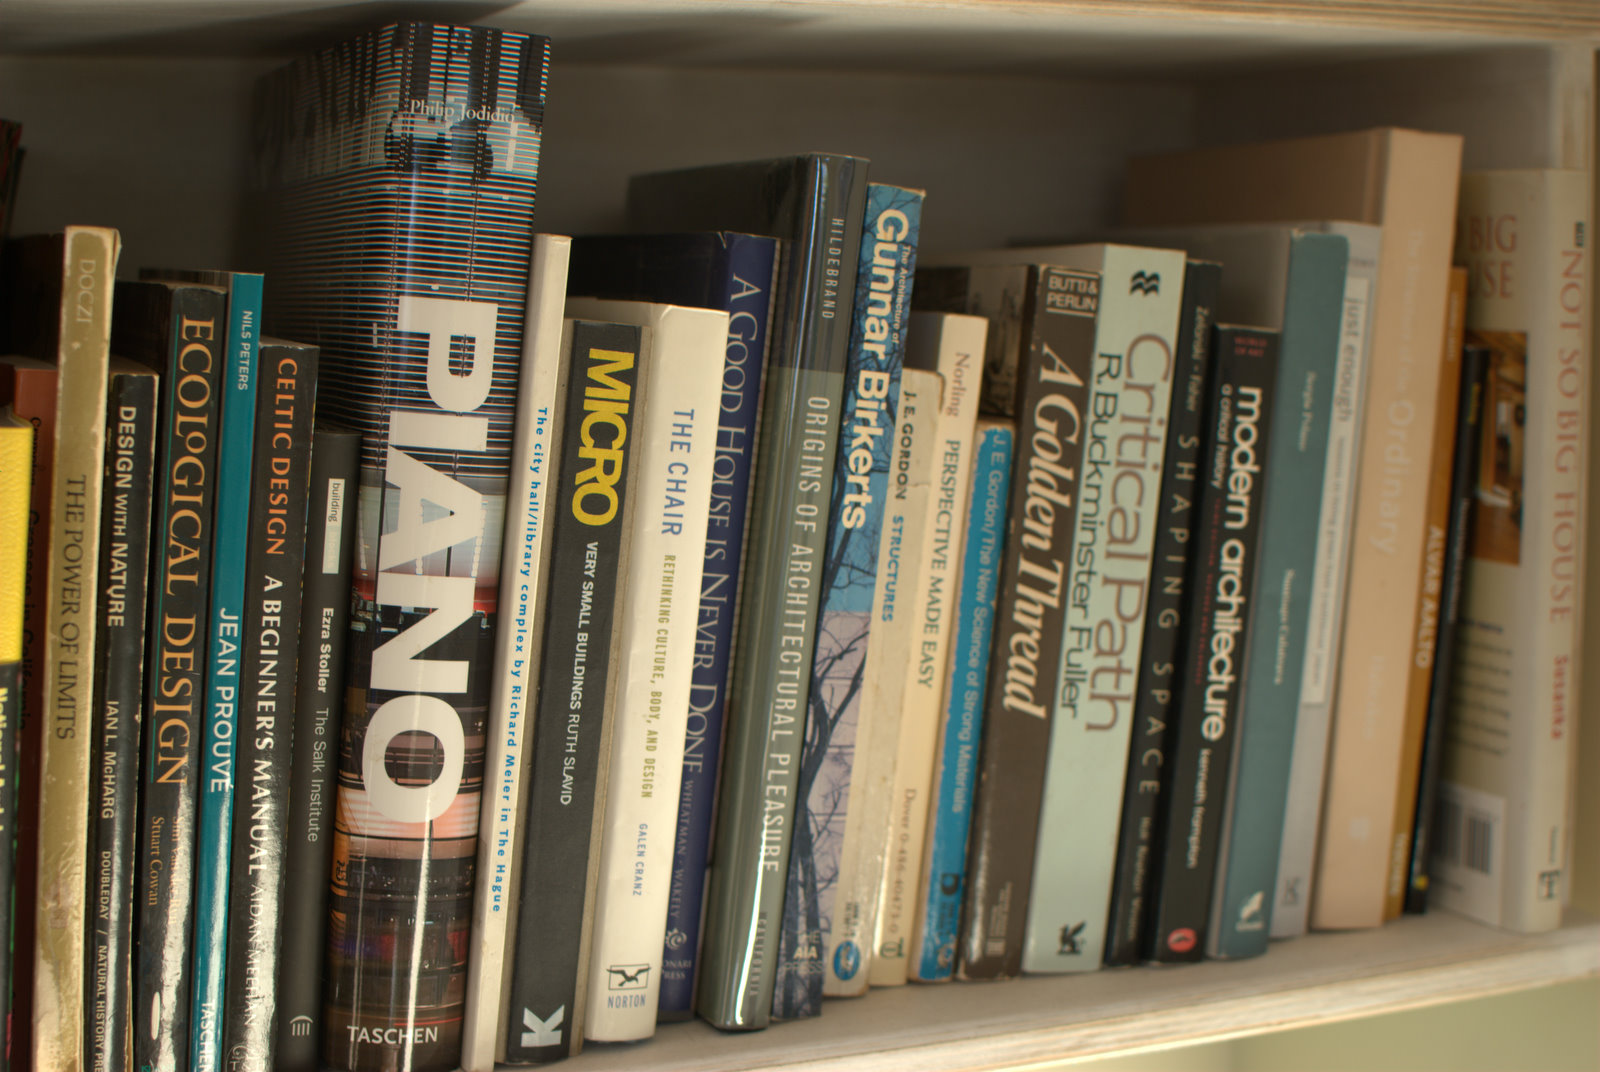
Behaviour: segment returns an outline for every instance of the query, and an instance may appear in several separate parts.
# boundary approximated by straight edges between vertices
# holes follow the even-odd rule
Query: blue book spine
[[[257,353],[264,277],[258,274],[232,273],[224,279],[230,289],[228,334],[222,396],[214,538],[214,556],[205,732],[197,841],[191,1037],[191,1061],[194,1072],[222,1072],[223,995],[234,782],[233,764],[240,662],[241,621],[245,600],[245,576],[251,464],[254,440]]]
[[[792,840],[772,1016],[782,1020],[820,1014],[825,976],[824,941],[830,932],[847,817],[866,654],[884,518],[923,200],[923,192],[874,183],[868,189],[858,266],[854,309],[828,535],[798,788],[798,807]]]
[[[1010,422],[980,421],[966,525],[967,540],[962,563],[956,637],[952,649],[946,692],[946,711],[929,838],[913,978],[929,982],[952,978],[965,882],[968,836],[977,775],[977,764],[1007,516],[1015,432]]]
[[[695,650],[661,980],[658,1019],[680,1019],[691,1015],[709,848],[748,511],[749,489],[777,266],[775,239],[730,233],[726,237],[726,310],[731,314]]]

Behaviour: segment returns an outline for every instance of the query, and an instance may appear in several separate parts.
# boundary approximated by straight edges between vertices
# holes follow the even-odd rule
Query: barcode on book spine
[[[1495,820],[1490,814],[1446,797],[1439,802],[1441,843],[1439,847],[1439,857],[1447,862],[1488,875],[1494,874],[1493,839]]]

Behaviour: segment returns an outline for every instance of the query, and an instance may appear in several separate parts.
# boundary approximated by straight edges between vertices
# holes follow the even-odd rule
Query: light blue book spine
[[[1348,239],[1338,235],[1296,232],[1290,239],[1275,408],[1270,436],[1255,599],[1230,787],[1225,799],[1218,866],[1207,938],[1207,954],[1217,958],[1260,956],[1268,947],[1305,655],[1339,349],[1349,251]]]
[[[251,465],[252,461],[263,276],[251,273],[230,273],[200,280],[230,287],[229,321],[218,455],[211,604],[211,661],[207,674],[207,701],[196,859],[195,927],[193,961],[191,1064],[194,1072],[221,1072],[224,977],[234,781],[233,765],[241,644],[240,622],[245,600],[245,569]]]
[[[869,183],[860,250],[845,396],[835,471],[827,548],[799,782],[799,806],[791,849],[773,1012],[775,1019],[792,1019],[820,1014],[824,987],[824,940],[830,932],[856,752],[855,744],[888,481],[923,198],[921,191]]]
[[[922,885],[922,901],[914,939],[916,955],[910,967],[912,978],[925,982],[945,981],[952,976],[965,882],[967,845],[994,625],[1016,430],[1011,422],[980,420],[966,524],[967,539],[961,567],[959,598],[946,692],[946,709]]]

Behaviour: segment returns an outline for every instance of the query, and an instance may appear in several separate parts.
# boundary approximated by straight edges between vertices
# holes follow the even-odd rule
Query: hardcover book
[[[101,529],[101,572],[103,595],[95,657],[93,746],[94,788],[91,806],[91,851],[87,897],[90,912],[88,996],[85,1009],[87,1067],[93,1072],[117,1072],[129,1066],[133,1000],[131,973],[135,901],[134,893],[141,731],[143,721],[148,590],[159,394],[159,375],[125,358],[113,355],[109,367]]]
[[[1450,486],[1450,512],[1444,546],[1436,652],[1430,671],[1429,702],[1417,790],[1404,911],[1412,914],[1426,911],[1429,898],[1432,850],[1450,702],[1466,564],[1473,531],[1483,423],[1483,406],[1491,350],[1476,344],[1463,346]]]
[[[1199,458],[1213,367],[1212,340],[1223,267],[1211,261],[1190,260],[1186,263],[1167,419],[1167,433],[1146,608],[1144,634],[1126,765],[1116,860],[1112,873],[1103,958],[1108,965],[1129,965],[1141,961],[1160,847],[1156,834],[1161,809],[1166,759],[1171,749],[1174,700],[1198,495]]]
[[[1231,776],[1223,796],[1217,871],[1206,951],[1208,956],[1234,958],[1259,955],[1266,952],[1301,682],[1330,425],[1337,375],[1350,243],[1344,237],[1272,225],[1206,230],[1190,239],[1190,250],[1228,265],[1218,309],[1223,319],[1261,324],[1280,331],[1279,368],[1262,503],[1256,578],[1258,624],[1251,629],[1241,666],[1242,680]]]
[[[205,729],[202,753],[196,873],[190,1060],[196,1072],[219,1072],[223,1065],[221,1041],[234,786],[234,754],[238,722],[241,622],[245,599],[245,563],[248,527],[249,479],[219,480],[214,510]],[[204,271],[143,270],[140,278],[176,280],[222,287],[227,293],[227,327],[222,349],[225,359],[219,417],[218,472],[250,474],[255,435],[256,365],[264,281],[260,274]]]
[[[964,507],[966,532],[955,617],[957,632],[952,641],[939,736],[933,795],[930,799],[928,839],[918,891],[917,916],[911,938],[909,977],[924,983],[951,979],[965,883],[966,855],[984,700],[994,625],[1001,552],[1005,531],[1015,433],[1014,421],[981,417],[977,423],[968,498]]]
[[[1056,694],[1023,942],[1022,969],[1028,973],[1098,970],[1103,960],[1137,684],[1160,488],[1155,480],[1164,456],[1187,256],[1179,250],[1112,244],[1093,244],[1029,251],[1037,259],[1100,273],[1102,282],[1094,348],[1089,409],[1083,428],[1084,458],[1078,482],[1072,557],[1066,571],[1062,645],[1054,674]]]
[[[902,372],[885,503],[872,605],[870,642],[863,657],[861,709],[854,742],[853,805],[846,817],[845,846],[829,929],[824,937],[824,993],[828,996],[860,996],[869,985],[882,877],[890,850],[900,727],[909,677],[905,672],[915,649],[916,627],[908,577],[921,555],[923,528],[936,461],[937,422],[942,400],[943,378],[930,369],[906,368]]]
[[[404,23],[382,27],[297,61],[259,83],[254,114],[256,221],[269,245],[267,326],[281,335],[319,346],[324,361],[318,412],[363,434],[363,450],[345,712],[340,738],[329,908],[325,1061],[335,1069],[451,1069],[458,1065],[473,898],[503,526],[548,75],[548,39],[485,27]]]
[[[357,432],[329,424],[318,424],[313,429],[302,589],[299,664],[294,704],[282,917],[294,925],[283,927],[277,976],[275,1067],[283,1072],[320,1072],[322,967],[325,956],[327,877],[331,864],[332,805],[335,788],[333,762],[343,695],[351,568],[355,533],[354,498],[359,476],[361,437]]]
[[[269,1072],[275,1068],[278,962],[281,933],[294,922],[284,916],[290,777],[296,697],[313,427],[319,354],[315,347],[264,336],[258,347],[258,370],[263,389],[257,392],[247,527],[245,597],[239,629],[237,714],[240,805],[233,813],[232,882],[228,898],[221,1051],[229,1072]]]
[[[619,672],[620,601],[634,546],[629,511],[640,509],[635,487],[640,466],[639,407],[649,394],[651,330],[637,326],[573,320],[562,338],[570,354],[557,477],[545,620],[530,760],[525,760],[518,914],[525,925],[518,928],[503,989],[502,1063],[529,1063],[559,1059],[581,1049],[586,1021],[587,984]]]
[[[1162,822],[1158,834],[1162,848],[1146,956],[1159,962],[1199,960],[1204,954],[1234,737],[1239,733],[1240,705],[1251,628],[1256,615],[1254,591],[1264,494],[1269,477],[1279,333],[1263,328],[1216,326],[1215,369],[1201,469],[1202,475],[1190,568],[1188,625],[1179,662],[1170,779],[1165,789]]]
[[[24,593],[27,581],[27,557],[34,430],[30,421],[16,415],[8,402],[0,404],[0,635],[0,924],[9,934],[15,905],[14,889],[22,698],[22,644],[24,624]],[[0,978],[10,979],[14,953],[10,942],[0,943]],[[0,988],[0,1023],[6,1023],[11,1011],[10,986]]]
[[[1455,453],[1467,292],[1467,270],[1456,266],[1451,271],[1442,354],[1435,403],[1437,411],[1428,463],[1427,501],[1415,619],[1410,652],[1405,724],[1396,797],[1385,901],[1385,920],[1399,917],[1403,909],[1414,830],[1415,802],[1419,782],[1433,664],[1436,657],[1450,511],[1451,463]]]
[[[43,562],[41,672],[28,680],[29,695],[40,722],[41,752],[29,755],[37,775],[39,829],[33,958],[32,1067],[42,1071],[81,1068],[85,1050],[87,881],[93,744],[92,715],[95,645],[100,601],[99,546],[113,285],[120,244],[117,232],[105,228],[69,227],[63,234],[16,239],[6,245],[4,274],[8,282],[5,349],[50,361],[57,366],[53,441],[38,440],[36,447],[53,453],[47,513],[40,518]]]
[[[549,562],[552,472],[561,439],[560,423],[566,396],[568,363],[562,341],[571,241],[567,236],[536,235],[528,286],[528,305],[501,570],[501,597],[508,610],[496,637],[495,673],[491,690],[483,806],[480,810],[477,891],[473,918],[474,950],[466,985],[461,1061],[464,1072],[492,1072],[501,1036],[507,958],[515,948],[522,840],[523,779],[538,686],[539,646],[542,641]]]
[[[1233,222],[1291,222],[1307,219],[1345,220],[1382,225],[1378,268],[1383,290],[1374,299],[1368,401],[1357,475],[1342,654],[1336,665],[1324,809],[1310,922],[1316,927],[1376,926],[1383,918],[1404,721],[1405,663],[1393,655],[1412,646],[1430,449],[1462,142],[1459,136],[1383,128],[1356,132],[1138,158],[1131,165],[1124,204],[1127,222],[1137,225]]]
[[[0,357],[0,403],[33,427],[34,443],[26,536],[27,581],[23,594],[22,658],[18,686],[22,696],[19,714],[20,755],[38,757],[42,748],[43,721],[34,691],[45,678],[43,639],[47,560],[45,555],[56,414],[57,366],[38,358],[12,355]],[[32,950],[34,945],[39,827],[39,798],[37,778],[18,784],[16,867],[11,950]],[[9,1044],[19,1055],[32,1053],[33,956],[13,957]]]
[[[157,370],[162,376],[150,612],[146,682],[144,758],[140,800],[137,885],[139,906],[134,983],[134,1064],[185,1069],[189,1060],[196,833],[205,715],[204,703],[215,497],[219,480],[216,464],[226,329],[226,295],[217,287],[152,281],[118,282],[112,343],[118,352]]]
[[[1291,937],[1307,931],[1335,681],[1341,646],[1355,507],[1355,490],[1365,412],[1372,342],[1372,303],[1377,292],[1381,229],[1372,225],[1338,222],[1304,226],[1345,237],[1349,245],[1332,412],[1330,416],[1315,553],[1316,568],[1311,580],[1299,700],[1289,770],[1270,934],[1273,938]]]
[[[696,631],[729,317],[727,312],[664,304],[572,298],[567,312],[597,320],[636,324],[650,331],[649,391],[632,429],[639,445],[631,524],[633,548],[619,608],[616,716],[604,808],[606,833],[600,851],[584,1036],[595,1041],[634,1041],[654,1034],[691,679],[690,670]]]
[[[765,384],[757,469],[763,475],[750,526],[749,554],[762,568],[747,575],[740,602],[742,620],[730,680],[725,764],[708,887],[698,998],[699,1014],[722,1028],[762,1028],[770,1019],[795,804],[820,590],[813,567],[826,552],[825,536],[845,374],[849,325],[839,311],[855,290],[856,263],[842,251],[859,249],[866,191],[867,161],[848,156],[815,155],[636,176],[629,184],[628,208],[631,224],[647,231],[728,228],[774,234],[787,240],[781,271],[784,284]]]
[[[993,407],[1004,408],[1009,398],[1018,422],[1016,469],[985,711],[981,759],[968,862],[968,891],[958,952],[957,976],[967,979],[1011,977],[1021,972],[1023,935],[1047,761],[1067,598],[1065,569],[1070,560],[1093,369],[1091,365],[1102,282],[1098,273],[1049,265],[981,265],[918,273],[918,303],[929,308],[965,310],[990,317],[983,392]]]
[[[1567,822],[1573,723],[1579,710],[1576,639],[1580,555],[1586,546],[1584,475],[1589,455],[1590,266],[1585,175],[1578,171],[1481,172],[1464,178],[1457,250],[1469,267],[1468,341],[1491,349],[1472,542],[1456,650],[1456,667],[1434,845],[1432,895],[1438,904],[1494,926],[1530,933],[1559,927],[1567,880]]]
[[[776,238],[732,232],[586,237],[576,241],[571,276],[572,293],[724,309],[730,314],[708,536],[705,549],[699,624],[694,659],[658,1004],[658,1019],[686,1019],[692,1011],[710,837],[724,723],[729,666],[735,630],[760,398],[771,338],[781,248]]]
[[[920,550],[903,560],[900,589],[912,638],[904,663],[889,668],[905,675],[890,801],[889,841],[880,880],[869,981],[873,986],[902,985],[907,981],[932,782],[939,721],[945,693],[946,673],[965,517],[958,505],[966,501],[988,322],[985,318],[955,313],[915,313],[908,328],[906,367],[939,372],[944,386],[935,421],[926,501],[921,514],[911,514],[906,521],[921,531]]]
[[[828,973],[828,950],[841,905],[859,913],[865,900],[862,861],[871,858],[862,848],[879,840],[881,823],[869,818],[851,823],[851,811],[878,807],[870,797],[852,792],[856,773],[867,750],[858,746],[867,655],[871,642],[872,614],[884,520],[924,193],[875,183],[869,185],[859,257],[841,428],[841,449],[837,452],[819,618],[799,782],[799,804],[791,846],[773,1017],[787,1019],[820,1014]]]

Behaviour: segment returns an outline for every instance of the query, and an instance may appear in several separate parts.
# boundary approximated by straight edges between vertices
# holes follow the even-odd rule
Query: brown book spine
[[[969,853],[968,893],[958,944],[960,959],[956,974],[963,979],[1003,979],[1020,974],[1028,892],[1032,877],[1037,826],[1043,794],[1066,598],[1065,579],[1072,552],[1079,466],[1084,451],[1100,280],[1097,274],[1044,266],[1030,272],[1030,288],[1022,323],[1026,343],[1020,356],[1016,408],[1019,430],[1011,511],[1001,583]]]
[[[1397,919],[1403,911],[1408,878],[1416,799],[1443,595],[1444,563],[1451,508],[1450,489],[1457,428],[1457,416],[1467,292],[1467,269],[1458,267],[1451,270],[1445,320],[1444,339],[1436,398],[1436,419],[1430,456],[1424,542],[1422,547],[1412,652],[1406,698],[1405,721],[1384,907],[1384,920]]]

